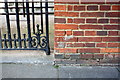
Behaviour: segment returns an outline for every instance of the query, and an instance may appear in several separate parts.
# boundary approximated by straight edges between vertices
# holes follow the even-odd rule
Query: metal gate
[[[0,30],[0,50],[42,50],[46,51],[46,54],[49,55],[50,55],[49,38],[49,22],[48,18],[49,14],[53,14],[53,12],[49,12],[48,8],[55,8],[52,6],[49,7],[49,3],[54,3],[51,1],[52,2],[45,0],[47,1],[24,1],[20,2],[16,0],[16,2],[9,2],[6,0],[4,1],[6,2],[0,2],[0,4],[4,4],[4,7],[0,7],[0,9],[4,9],[5,12],[0,12],[0,16],[1,15],[6,17],[6,33],[2,33],[1,34],[2,30]],[[20,17],[21,15],[25,17],[26,17],[27,28],[26,26],[27,33],[22,34],[21,31],[22,31],[20,27],[21,27],[20,22],[21,24]],[[18,33],[12,34],[11,31],[11,26],[12,28],[10,18],[11,15],[15,15],[16,19],[15,21],[16,25],[16,32]],[[40,16],[39,20],[40,19],[41,19],[39,24],[37,23],[36,25],[35,18],[36,18],[35,15]],[[15,12],[10,12],[10,9],[15,9]],[[39,9],[40,11],[35,12],[35,9]],[[9,6],[9,4],[14,4],[14,6]],[[19,6],[19,4],[22,4],[22,6]],[[35,6],[37,4],[40,6]],[[22,12],[19,11],[22,10]],[[45,21],[42,20],[45,19]],[[30,11],[31,9],[31,13]],[[31,24],[32,22],[32,26]]]

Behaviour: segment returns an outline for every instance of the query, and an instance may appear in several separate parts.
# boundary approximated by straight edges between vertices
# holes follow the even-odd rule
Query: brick
[[[101,25],[80,25],[80,27],[79,25],[80,29],[102,29],[104,27]]]
[[[68,5],[68,11],[72,11],[73,10],[73,6],[72,5]]]
[[[120,5],[113,5],[112,8],[112,10],[120,10]]]
[[[54,3],[58,3],[65,4],[79,4],[79,0],[55,0]]]
[[[108,36],[119,36],[119,35],[118,31],[109,31],[108,34]]]
[[[74,30],[78,29],[78,25],[72,24],[55,24],[55,29],[73,29]]]
[[[87,6],[87,10],[94,11],[98,10],[98,5],[94,5],[94,7],[92,4],[91,6]]]
[[[115,58],[116,58],[120,59],[120,54],[118,53],[119,54],[115,54]]]
[[[81,48],[83,49],[78,49],[78,53],[100,53],[100,49],[98,48]]]
[[[109,23],[109,19],[100,19],[99,18],[98,23]]]
[[[100,10],[103,11],[107,11],[111,10],[111,6],[109,5],[100,5]]]
[[[72,49],[74,48],[70,49],[72,48],[58,48],[60,49],[56,49],[54,50],[58,50],[59,53],[77,53],[77,49]]]
[[[66,10],[66,5],[55,5],[54,8],[55,6],[55,10]]]
[[[107,12],[106,15],[106,17],[120,17],[120,12]]]
[[[104,25],[104,29],[107,30],[120,30],[120,29],[119,25]]]
[[[80,42],[101,42],[102,41],[101,37],[79,37],[78,40]]]
[[[55,31],[55,36],[65,36],[65,31]]]
[[[102,48],[101,51],[101,53],[119,53],[120,51],[118,48]]]
[[[116,42],[120,41],[120,38],[118,37],[104,37],[103,36],[102,41],[107,42]]]
[[[85,19],[75,18],[74,21],[74,23],[85,23]]]
[[[84,47],[84,43],[74,43],[74,47]]]
[[[97,59],[103,59],[104,58],[104,54],[94,54],[94,58]]]
[[[66,31],[66,34],[67,36],[72,35],[72,31]]]
[[[97,19],[86,19],[86,23],[97,23]]]
[[[73,31],[73,35],[76,36],[83,36],[84,34],[84,32],[82,31]]]
[[[59,16],[66,17],[79,17],[79,12],[55,12],[55,16]]]
[[[100,0],[102,1],[96,0],[80,0],[80,3],[83,4],[105,4],[105,0]]]
[[[120,43],[108,43],[108,47],[120,47]]]
[[[96,35],[96,31],[85,31],[85,36],[95,36]]]
[[[107,31],[97,31],[97,35],[102,36],[103,36],[107,35]]]
[[[61,63],[61,64],[65,65],[70,64],[71,65],[72,64],[76,64],[76,60],[64,59],[63,59]]]
[[[85,11],[85,6],[75,5],[74,7],[74,11]]]
[[[107,43],[98,43],[97,42],[96,47],[107,47]]]
[[[68,18],[67,21],[67,23],[73,23],[74,20],[70,18]]]
[[[120,4],[119,0],[113,0],[115,1],[111,0],[106,0],[106,4]]]
[[[66,23],[66,19],[64,18],[55,18],[55,23]]]
[[[110,19],[110,23],[113,23],[120,24],[120,19]]]
[[[104,12],[81,12],[80,15],[82,17],[104,17]]]
[[[95,43],[85,43],[85,47],[95,47]]]

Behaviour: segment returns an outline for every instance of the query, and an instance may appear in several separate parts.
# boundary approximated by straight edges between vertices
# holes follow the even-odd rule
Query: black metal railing
[[[47,9],[52,8],[53,10],[54,6],[53,8],[54,5],[50,6],[49,3],[54,3],[51,1],[30,1],[22,2],[24,1],[18,2],[19,1],[13,2],[8,2],[7,0],[4,2],[0,2],[0,4],[4,4],[4,6],[0,7],[0,10],[3,10],[3,8],[5,12],[0,12],[0,16],[5,16],[6,18],[6,27],[7,25],[6,29],[5,27],[6,31],[4,34],[0,29],[0,50],[42,50],[46,51],[47,55],[51,54],[50,53],[49,42],[49,14],[53,14],[55,13],[50,11]],[[26,17],[27,29],[26,27],[27,33],[22,34],[24,33],[22,33],[20,22],[21,24],[20,17],[21,16],[22,16]],[[12,34],[11,31],[11,24],[10,17],[11,15],[15,15],[16,19],[15,21],[16,23],[16,32],[18,33]],[[36,24],[35,22],[35,18],[36,14],[38,16],[40,16],[40,24]],[[14,12],[10,12],[10,9],[14,9],[16,11]],[[11,4],[11,3],[15,5],[14,6],[10,6],[7,4]],[[39,11],[36,12],[35,9],[39,9],[41,11],[37,12]],[[38,5],[39,5],[39,7],[37,6],[36,8],[36,2],[37,4]],[[22,4],[22,6],[19,6],[19,4]],[[22,9],[22,12],[18,11]],[[45,21],[42,20],[45,19]],[[32,22],[32,26],[31,24]],[[46,35],[43,35],[44,34]]]

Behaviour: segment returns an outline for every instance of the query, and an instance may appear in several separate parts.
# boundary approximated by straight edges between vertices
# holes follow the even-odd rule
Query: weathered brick
[[[95,47],[95,43],[85,43],[85,47]]]
[[[55,12],[55,16],[59,16],[66,17],[79,17],[79,12]]]
[[[62,42],[58,42],[60,43],[54,43],[54,47],[57,48],[65,48],[65,46],[66,44]]]
[[[80,54],[70,54],[70,59],[80,59]]]
[[[55,10],[66,10],[66,5],[55,5],[54,8],[55,6]]]
[[[74,11],[85,11],[85,6],[77,5],[74,6]]]
[[[83,36],[84,34],[84,32],[82,31],[73,31],[73,35],[76,36]]]
[[[102,29],[104,27],[101,25],[80,25],[80,27],[79,25],[80,29]]]
[[[107,12],[106,15],[106,17],[120,17],[120,12]]]
[[[66,23],[66,19],[64,18],[55,18],[54,21],[55,19],[55,23]]]
[[[74,43],[66,43],[66,47],[74,47]]]
[[[98,23],[109,23],[109,19],[100,19],[99,18]]]
[[[119,0],[113,0],[115,1],[111,0],[106,0],[106,4],[120,4]]]
[[[56,54],[53,56],[57,59],[64,59],[64,54]]]
[[[109,5],[100,5],[100,10],[105,11],[111,10],[111,6]]]
[[[98,43],[97,42],[96,47],[107,47],[107,43]]]
[[[101,42],[102,40],[102,38],[100,37],[79,37],[78,40],[80,42]]]
[[[75,18],[74,21],[74,23],[85,23],[85,19]]]
[[[112,8],[112,10],[120,10],[120,5],[113,5]]]
[[[108,47],[120,47],[120,43],[108,43]]]
[[[94,58],[97,59],[103,59],[104,58],[104,54],[94,54]]]
[[[95,6],[91,5],[89,6],[87,6],[87,10],[94,11],[98,10],[98,5],[93,5]]]
[[[67,42],[77,42],[78,41],[77,37],[74,37],[68,36],[64,38],[64,41]]]
[[[107,31],[97,31],[97,35],[102,36],[103,36],[107,35]]]
[[[96,35],[96,31],[85,31],[85,36],[95,36]]]
[[[54,38],[55,40],[53,41],[58,42],[63,42],[64,41],[64,37],[56,37]]]
[[[86,19],[86,23],[97,23],[97,19]]]
[[[83,59],[91,59],[95,56],[92,54],[80,54],[80,58]]]
[[[104,17],[104,12],[81,12],[80,15],[82,17]]]
[[[74,29],[72,30],[77,29],[78,29],[78,25],[72,24],[55,24],[55,29]]]
[[[74,47],[84,47],[85,46],[84,43],[74,43]]]
[[[110,36],[119,36],[119,32],[117,31],[109,31],[108,34]]]
[[[104,37],[103,36],[102,41],[107,42],[114,42],[112,41],[116,42],[120,41],[120,37]]]
[[[100,52],[103,53],[120,53],[120,52],[119,48],[102,48]]]

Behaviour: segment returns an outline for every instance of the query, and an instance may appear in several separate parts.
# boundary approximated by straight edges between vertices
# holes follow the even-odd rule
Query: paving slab
[[[46,65],[32,64],[3,64],[2,67],[2,78],[57,78],[58,77],[57,73],[57,69],[55,68],[53,67],[55,66],[50,65]]]
[[[119,71],[115,68],[117,67],[102,67],[96,66],[92,67],[80,66],[61,66],[59,69],[59,78],[118,78],[119,76]]]

